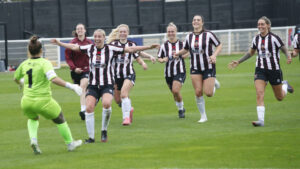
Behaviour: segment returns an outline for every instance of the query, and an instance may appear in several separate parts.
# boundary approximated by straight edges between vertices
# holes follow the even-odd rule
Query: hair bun
[[[34,36],[31,37],[30,42],[30,43],[35,44],[37,42],[38,38],[35,34]]]

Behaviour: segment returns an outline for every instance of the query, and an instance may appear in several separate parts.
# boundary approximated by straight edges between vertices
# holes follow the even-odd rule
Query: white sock
[[[95,138],[94,125],[95,121],[94,116],[94,112],[90,113],[85,113],[85,117],[86,127],[88,134],[89,138],[95,139],[93,138]]]
[[[257,110],[258,120],[264,122],[265,108],[264,106],[257,106]]]
[[[38,145],[37,138],[31,138],[31,144],[33,144],[37,145],[37,143]]]
[[[125,98],[123,98],[122,101],[122,105],[123,119],[128,118],[129,118],[130,114],[131,106],[131,100],[127,97]]]
[[[284,92],[286,96],[287,92],[288,85],[284,83],[282,85],[282,89]]]
[[[198,109],[201,115],[201,118],[207,118],[205,110],[205,101],[203,97],[203,96],[199,97],[196,97],[196,101]]]
[[[216,87],[214,87],[213,92],[213,97],[216,91]]]
[[[182,106],[184,105],[183,101],[179,102],[176,101],[176,105],[178,108],[178,110],[183,110],[184,107]]]
[[[86,111],[86,105],[81,105],[81,110],[82,112]]]
[[[104,130],[108,131],[107,130],[109,123],[111,115],[112,110],[111,107],[107,109],[103,108],[102,115],[102,131]]]

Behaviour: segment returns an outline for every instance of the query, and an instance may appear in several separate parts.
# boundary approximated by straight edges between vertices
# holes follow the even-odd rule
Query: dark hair
[[[202,31],[207,31],[207,30],[204,26],[205,21],[204,23],[204,17],[201,15],[197,14],[193,16],[193,19],[196,15],[197,16],[201,17],[202,23],[203,21]]]
[[[42,46],[41,42],[38,40],[39,38],[38,36],[34,35],[30,38],[29,46],[28,44],[28,49],[31,55],[33,56],[39,54],[41,52]]]
[[[79,25],[83,25],[84,29],[86,30],[86,28],[84,24],[80,23],[79,23],[75,26],[75,30],[72,31],[72,36],[77,37],[78,37],[78,34],[76,32],[76,27]],[[87,32],[85,34],[85,36],[87,36]]]
[[[271,29],[271,22],[269,18],[265,16],[261,16],[263,17],[259,18],[259,20],[264,20],[266,24],[270,26],[270,28],[268,30],[270,33]]]

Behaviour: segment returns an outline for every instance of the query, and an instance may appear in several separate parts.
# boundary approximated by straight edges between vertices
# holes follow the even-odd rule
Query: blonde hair
[[[172,22],[170,22],[167,27],[167,28],[170,27],[175,27],[175,28],[177,32],[177,26]]]
[[[104,30],[102,29],[97,29],[94,31],[94,35],[97,31],[98,32],[102,33],[105,38],[106,34]]]
[[[265,16],[261,16],[263,17],[259,18],[259,20],[264,20],[266,24],[270,26],[268,29],[270,33],[271,29],[271,22],[269,18]]]
[[[129,35],[129,26],[125,24],[121,24],[116,28],[111,30],[113,31],[109,34],[107,43],[110,43],[115,40],[119,40],[119,30],[121,27],[125,27],[127,30]]]

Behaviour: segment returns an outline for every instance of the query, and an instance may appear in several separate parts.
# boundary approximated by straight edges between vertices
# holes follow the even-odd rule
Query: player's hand
[[[213,55],[211,56],[210,57],[210,63],[215,64],[216,62],[216,57],[217,56]]]
[[[153,48],[159,49],[160,47],[160,45],[158,44],[153,44],[149,46],[149,49],[155,49]]]
[[[146,63],[144,62],[142,65],[143,69],[146,70],[148,69],[148,67]]]
[[[21,78],[19,82],[19,89],[22,90],[24,85],[24,78]]]
[[[57,39],[51,39],[50,42],[55,45],[59,45],[59,42],[61,42]]]
[[[75,68],[74,72],[78,74],[80,74],[84,71],[80,68]]]
[[[287,64],[291,64],[292,60],[291,56],[290,55],[287,59]]]
[[[239,61],[232,61],[232,62],[228,64],[228,69],[233,70],[239,65]]]
[[[76,84],[72,84],[68,82],[66,82],[66,87],[74,91],[77,95],[81,96],[82,92],[82,88],[78,85]]]
[[[173,57],[174,59],[178,59],[179,57],[178,53],[174,52],[173,53]]]
[[[154,65],[156,61],[156,58],[152,56],[151,55],[150,60],[151,60]]]

